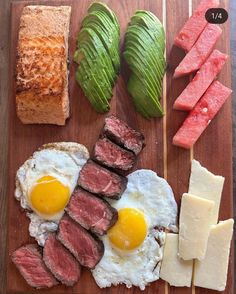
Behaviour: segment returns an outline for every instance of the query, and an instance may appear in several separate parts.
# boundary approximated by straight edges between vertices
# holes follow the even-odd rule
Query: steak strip
[[[103,256],[104,252],[104,246],[101,240],[92,235],[81,226],[69,217],[70,216],[65,215],[61,220],[59,224],[59,232],[57,236],[58,240],[60,240],[65,247],[70,250],[70,251],[80,263],[81,265],[86,267],[90,269],[93,269]]]
[[[30,286],[38,289],[45,288],[49,288],[54,286],[58,284],[57,280],[56,280],[52,274],[47,268],[43,261],[42,253],[39,250],[38,245],[34,244],[30,244],[21,247],[16,250],[12,255],[12,260],[26,281]]]
[[[50,233],[45,243],[43,250],[43,259],[46,265],[57,279],[62,283],[68,286],[72,286],[79,280],[81,271],[80,265],[76,259],[72,255],[62,244],[59,240],[56,239],[56,233]]]
[[[104,135],[112,141],[121,146],[133,152],[137,155],[141,152],[145,145],[144,140],[144,135],[139,132],[133,129],[127,124],[123,121],[112,115],[105,118],[105,123],[103,131],[103,135]]]
[[[80,186],[86,190],[92,193],[97,194],[101,196],[105,196],[109,198],[115,199],[119,199],[126,188],[127,184],[127,178],[119,175],[95,163],[91,160],[88,160],[81,170],[79,175],[78,184]]]
[[[117,210],[111,206],[108,202],[102,199],[97,197],[90,193],[80,188],[77,188],[72,195],[69,203],[66,208],[67,213],[77,222],[86,229],[91,231],[100,235],[104,235],[111,226],[117,221],[118,217]]]
[[[133,152],[128,151],[122,148],[108,139],[104,137],[99,139],[96,143],[94,147],[93,154],[93,159],[97,162],[108,167],[113,168],[119,170],[126,171],[132,168],[135,162],[136,158]]]

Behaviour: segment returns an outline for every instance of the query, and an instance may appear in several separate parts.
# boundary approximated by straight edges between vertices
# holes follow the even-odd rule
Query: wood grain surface
[[[166,24],[167,48],[166,53],[169,66],[165,80],[165,89],[163,97],[163,105],[166,111],[166,116],[161,120],[147,121],[136,114],[125,86],[127,79],[127,69],[123,59],[121,75],[114,90],[111,111],[127,121],[132,126],[144,132],[147,144],[138,161],[136,168],[140,167],[153,169],[161,176],[165,176],[173,189],[178,203],[183,192],[187,192],[190,164],[190,160],[193,156],[209,169],[226,177],[220,214],[220,219],[226,219],[232,215],[232,164],[231,141],[231,102],[228,101],[191,152],[175,147],[171,143],[171,139],[187,114],[172,110],[173,101],[188,83],[189,78],[172,81],[173,70],[183,56],[183,52],[175,47],[172,47],[174,37],[186,20],[191,12],[191,3],[193,10],[199,1],[195,0],[190,1],[174,0],[143,0],[121,1],[111,0],[106,2],[117,14],[123,35],[129,19],[137,8],[151,10]],[[6,75],[9,63],[6,53],[1,66],[1,97],[0,104],[4,119],[9,112],[9,127],[5,122],[1,125],[1,185],[1,218],[0,227],[1,231],[0,248],[0,293],[36,293],[25,282],[10,261],[9,254],[22,244],[33,241],[28,234],[28,220],[13,197],[15,172],[20,165],[42,144],[51,141],[77,141],[86,145],[90,150],[97,138],[104,121],[104,115],[99,115],[94,112],[74,80],[75,65],[70,62],[70,91],[72,110],[71,117],[66,127],[44,126],[23,126],[15,116],[14,87],[13,79],[15,64],[15,52],[20,14],[23,6],[30,2],[20,1],[12,3],[11,32],[10,42],[11,46],[10,77],[10,87],[9,106],[6,100],[8,87]],[[101,291],[96,285],[88,272],[84,272],[81,280],[75,287],[68,289],[62,286],[46,291],[36,291],[43,293],[86,293],[90,294],[97,293],[113,294],[134,293],[144,293],[135,288],[129,290],[122,286]],[[30,3],[59,4],[72,3],[72,22],[70,34],[70,60],[75,48],[75,38],[90,1],[84,0],[78,1],[74,0],[68,1],[50,0],[52,1],[31,1]],[[188,289],[169,287],[162,281],[158,281],[147,287],[145,293],[214,293],[216,292],[203,289]],[[218,48],[224,52],[229,52],[229,26],[223,24],[223,37],[218,43]],[[234,293],[233,282],[233,249],[231,255],[227,288],[224,293]],[[230,61],[220,74],[220,80],[226,85],[230,86]],[[5,24],[9,18],[9,1],[2,1],[1,6],[6,12],[0,20],[1,24]],[[5,251],[6,241],[6,198],[9,202],[8,217],[8,249]],[[9,165],[8,176],[6,176],[6,153],[9,149]],[[8,273],[7,292],[5,285],[5,271],[7,267]],[[7,194],[5,181],[8,177],[9,183]],[[6,41],[9,30],[6,30],[3,37]],[[227,1],[221,1],[222,6],[227,8]],[[8,263],[4,266],[4,251]],[[9,141],[7,141],[7,134],[9,130]],[[7,52],[6,47],[0,49]],[[235,39],[232,41],[235,47]],[[5,73],[6,78],[2,78]]]

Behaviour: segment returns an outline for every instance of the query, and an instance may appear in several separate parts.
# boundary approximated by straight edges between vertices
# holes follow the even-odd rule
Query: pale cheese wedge
[[[192,159],[191,172],[189,186],[189,193],[199,197],[207,199],[215,202],[215,206],[213,212],[211,222],[211,224],[217,224],[218,220],[219,209],[220,205],[221,197],[225,178],[221,176],[215,175],[202,166],[201,165],[198,161]]]
[[[189,287],[191,286],[193,264],[193,260],[186,261],[178,257],[178,238],[179,238],[178,234],[168,233],[166,236],[164,248],[163,258],[161,266],[160,274],[160,278],[168,282],[171,286],[182,287],[186,286]]]
[[[214,207],[214,202],[209,200],[204,199],[187,193],[184,193],[182,197],[181,204],[180,216],[179,227],[180,227],[179,234],[179,256],[185,260],[196,259],[202,260],[205,256],[207,245],[208,238],[210,230],[211,223],[211,219]]]
[[[209,237],[208,242],[206,254],[204,260],[195,262],[194,271],[194,277],[193,284],[196,286],[207,288],[220,291],[224,291],[226,286],[229,257],[230,247],[233,231],[233,226],[234,222],[233,219],[227,219],[229,220],[219,222],[219,224],[212,226]]]

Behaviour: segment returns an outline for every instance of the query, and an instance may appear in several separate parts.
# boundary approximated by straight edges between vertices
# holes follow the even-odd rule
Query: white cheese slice
[[[190,287],[191,285],[192,276],[193,262],[192,260],[186,261],[178,257],[178,234],[168,233],[166,236],[164,248],[163,258],[161,266],[160,275],[161,278],[166,281],[172,286],[181,287],[185,286]]]
[[[233,219],[227,219],[229,220],[219,222],[219,224],[212,226],[209,237],[208,242],[207,251],[204,260],[195,262],[194,271],[194,279],[193,283],[196,286],[207,288],[220,291],[224,291],[226,286],[229,257],[230,247],[233,231],[233,226],[234,222]]]
[[[194,160],[192,160],[191,172],[189,186],[189,193],[215,202],[215,206],[213,212],[211,222],[211,224],[217,224],[218,220],[219,209],[220,205],[221,197],[225,178],[221,176],[215,175],[202,166],[201,165],[198,161]]]
[[[179,225],[180,228],[179,233],[179,256],[185,260],[196,259],[202,260],[205,256],[207,244],[211,223],[210,223],[213,210],[214,206],[214,202],[209,200],[204,199],[184,192],[181,202],[180,218]]]

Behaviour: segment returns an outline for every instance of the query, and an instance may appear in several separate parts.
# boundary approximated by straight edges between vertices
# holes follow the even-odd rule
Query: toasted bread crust
[[[45,6],[26,6],[23,10],[20,23],[16,73],[16,96],[17,114],[21,121],[26,124],[37,123],[64,125],[66,120],[69,116],[68,78],[67,65],[69,24],[71,8],[66,6],[57,7]]]

